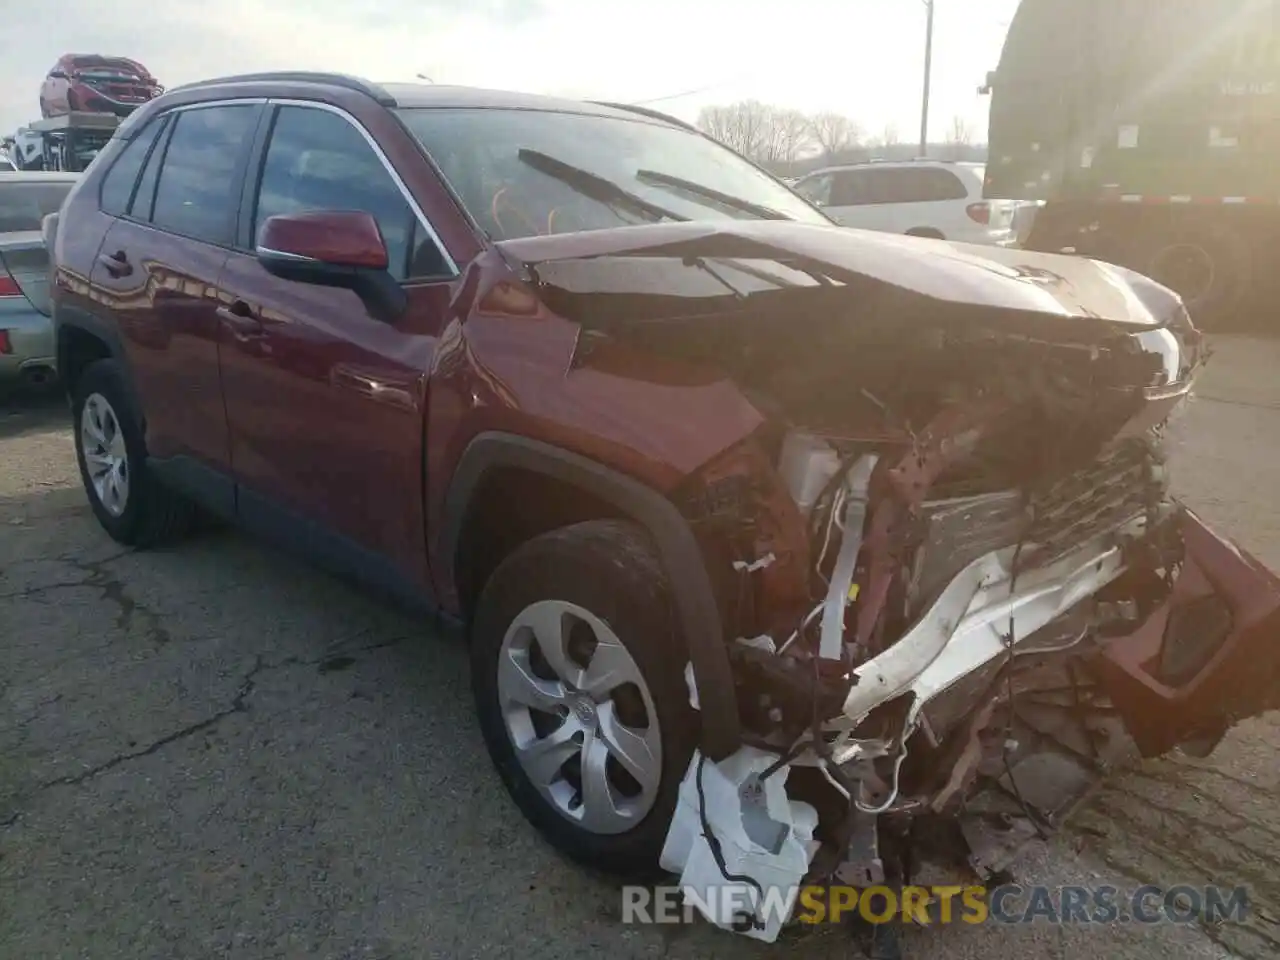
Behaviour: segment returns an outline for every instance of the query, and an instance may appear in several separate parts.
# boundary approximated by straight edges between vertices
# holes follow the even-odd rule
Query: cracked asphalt
[[[471,714],[463,640],[230,531],[205,534],[176,549],[139,553],[120,550],[96,525],[79,487],[65,409],[57,400],[31,399],[0,411],[0,958],[354,958],[610,956],[614,958],[845,957],[858,955],[846,930],[828,928],[769,947],[702,927],[624,926],[617,886],[565,863],[535,837],[499,788]],[[1014,872],[1022,883],[1249,884],[1252,914],[1244,925],[956,927],[908,932],[906,956],[956,960],[999,955],[1008,959],[1264,957],[1280,954],[1280,719],[1273,715],[1241,726],[1207,761],[1174,756],[1116,776],[1055,840],[1030,850]],[[1223,339],[1197,396],[1173,428],[1175,483],[1192,505],[1277,569],[1280,558],[1280,343]]]

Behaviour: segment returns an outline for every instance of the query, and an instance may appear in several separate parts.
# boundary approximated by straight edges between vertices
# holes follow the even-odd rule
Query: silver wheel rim
[[[130,475],[126,446],[118,418],[110,403],[100,394],[94,393],[87,398],[82,408],[80,420],[80,433],[86,470],[96,499],[110,515],[119,517],[124,511],[128,502]]]
[[[661,780],[662,757],[660,731],[651,695],[636,662],[610,627],[590,612],[569,602],[550,600],[528,605],[508,627],[498,658],[497,679],[499,705],[515,755],[530,782],[559,815],[595,834],[618,834],[634,828],[652,808]]]

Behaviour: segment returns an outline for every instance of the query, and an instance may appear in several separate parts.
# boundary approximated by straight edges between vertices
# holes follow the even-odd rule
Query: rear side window
[[[935,167],[871,167],[844,171],[837,174],[831,203],[835,206],[898,203],[931,202],[965,199],[969,194],[963,183],[950,171]]]
[[[313,210],[362,210],[375,216],[388,252],[390,274],[397,279],[437,277],[447,272],[442,254],[424,230],[392,176],[359,130],[343,117],[329,111],[304,107],[280,106],[263,164],[253,226],[255,243],[261,225],[269,216]]]
[[[100,206],[103,211],[113,216],[121,216],[127,211],[142,167],[163,125],[163,120],[153,120],[144,127],[121,151],[104,177],[101,185]]]
[[[177,115],[159,173],[151,222],[158,228],[208,243],[225,244],[230,243],[235,210],[241,192],[236,175],[240,156],[252,135],[258,107],[252,104],[186,109]]]
[[[967,199],[968,190],[962,181],[953,173],[946,169],[934,167],[916,170],[910,169],[901,171],[910,175],[910,187],[918,196],[920,200],[929,202]]]

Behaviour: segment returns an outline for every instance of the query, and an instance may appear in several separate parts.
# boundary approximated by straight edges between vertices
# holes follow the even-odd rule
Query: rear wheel
[[[148,546],[176,541],[190,530],[195,514],[194,504],[159,483],[147,469],[145,444],[121,371],[113,360],[99,360],[85,368],[72,387],[75,447],[83,484],[97,520],[112,538],[125,545]]]
[[[1141,271],[1178,293],[1183,299],[1194,322],[1203,329],[1219,329],[1235,319],[1252,279],[1252,253],[1247,243],[1231,229],[1220,226],[1175,229],[1172,234],[1153,242]]]
[[[497,568],[482,592],[473,626],[472,683],[482,731],[504,785],[527,819],[561,852],[587,865],[626,875],[654,874],[675,807],[679,786],[692,755],[698,725],[683,678],[684,655],[664,574],[644,531],[621,521],[590,521],[545,534],[521,546]]]

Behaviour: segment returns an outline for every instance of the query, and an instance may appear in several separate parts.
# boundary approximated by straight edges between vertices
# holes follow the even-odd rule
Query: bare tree
[[[704,108],[697,119],[697,126],[707,134],[742,154],[764,165],[782,165],[795,161],[812,143],[812,125],[808,116],[797,110],[779,107],[752,100],[747,100],[731,104]]]
[[[770,107],[758,101],[749,100],[727,105],[706,107],[700,112],[696,122],[699,129],[725,145],[748,157],[759,158],[766,141]]]
[[[797,159],[812,143],[811,121],[807,115],[795,109],[770,107],[766,114],[765,136],[761,145],[760,152],[755,158],[761,163],[770,165],[789,164]]]
[[[959,159],[963,154],[966,148],[973,143],[973,131],[971,126],[965,118],[956,114],[952,119],[947,136],[947,142],[953,159]]]
[[[888,123],[884,127],[881,133],[870,140],[869,145],[878,153],[882,155],[891,155],[900,142],[900,138],[896,124]]]
[[[831,158],[859,144],[861,137],[861,131],[855,121],[842,114],[831,112],[823,112],[814,116],[811,121],[811,132],[812,138],[822,151],[824,158]]]

